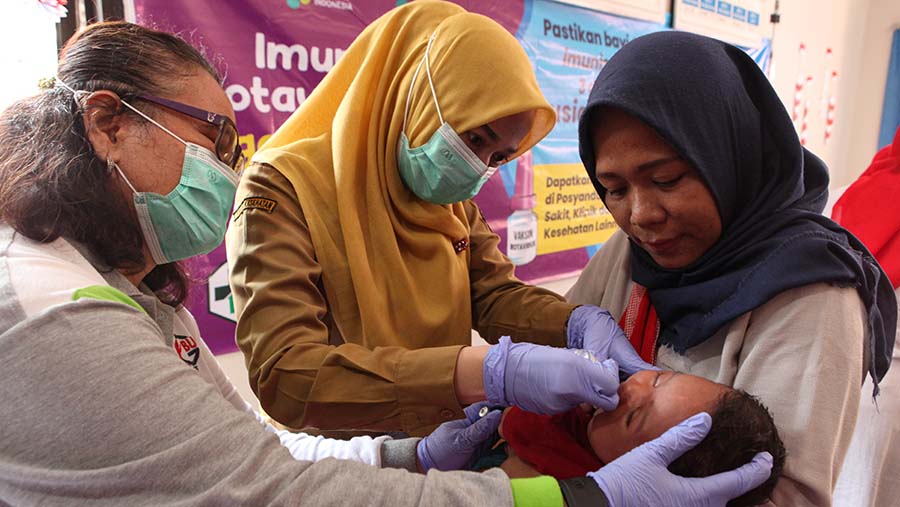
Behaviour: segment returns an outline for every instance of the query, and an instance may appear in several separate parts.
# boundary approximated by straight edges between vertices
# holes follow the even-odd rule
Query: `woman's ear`
[[[105,159],[116,159],[116,153],[121,147],[121,137],[122,123],[126,117],[121,111],[122,107],[121,100],[117,94],[108,90],[100,90],[91,93],[81,101],[83,125],[89,141],[98,157]]]

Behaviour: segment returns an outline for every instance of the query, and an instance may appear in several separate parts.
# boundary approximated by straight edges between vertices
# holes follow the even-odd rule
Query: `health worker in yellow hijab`
[[[237,341],[248,362],[250,381],[265,410],[278,421],[292,428],[398,430],[422,435],[441,422],[463,417],[462,406],[485,399],[497,405],[515,404],[543,413],[559,412],[580,402],[613,408],[617,402],[618,370],[612,356],[626,373],[649,367],[639,359],[609,314],[597,307],[570,305],[555,293],[521,283],[472,199],[496,167],[528,150],[551,130],[556,116],[538,87],[529,59],[517,41],[496,22],[450,3],[419,1],[391,10],[364,30],[316,89],[255,156],[240,184],[227,242],[231,284],[238,318]],[[592,350],[589,359],[563,349],[509,342],[513,341]],[[472,328],[495,346],[470,347]]]

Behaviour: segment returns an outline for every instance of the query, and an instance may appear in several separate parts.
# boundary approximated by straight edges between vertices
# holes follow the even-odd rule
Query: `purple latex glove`
[[[669,464],[701,441],[708,433],[713,421],[708,413],[699,413],[670,429],[661,436],[634,449],[595,472],[589,473],[606,495],[610,507],[652,506],[667,507],[724,507],[730,499],[740,496],[765,482],[771,476],[772,456],[766,452],[757,454],[751,462],[734,470],[702,478],[685,478],[672,474],[667,468]]]
[[[593,361],[570,350],[526,343],[512,343],[509,337],[503,336],[497,345],[490,347],[484,361],[483,371],[486,400],[494,405],[517,406],[529,412],[547,415],[565,412],[582,403],[587,403],[606,411],[614,410],[619,400],[617,391],[619,386],[618,366],[614,360]]]
[[[645,362],[635,350],[624,333],[607,310],[591,305],[584,305],[576,308],[570,315],[567,325],[567,347],[573,349],[583,349],[591,351],[600,359],[613,358],[625,374],[630,375],[638,371],[650,369],[655,370],[660,369]]]
[[[420,467],[424,473],[431,469],[445,470],[467,470],[475,460],[494,443],[491,438],[496,433],[502,417],[502,410],[492,410],[482,417],[478,414],[482,408],[490,405],[485,402],[471,405],[464,410],[467,418],[447,422],[442,424],[417,444],[417,454]]]

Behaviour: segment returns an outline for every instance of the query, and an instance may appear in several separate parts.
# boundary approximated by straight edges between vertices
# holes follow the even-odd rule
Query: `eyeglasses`
[[[224,115],[207,111],[175,101],[147,94],[137,95],[138,99],[156,104],[218,127],[218,132],[215,142],[215,152],[218,159],[230,167],[236,172],[240,173],[243,169],[247,158],[243,155],[236,126],[232,120]]]

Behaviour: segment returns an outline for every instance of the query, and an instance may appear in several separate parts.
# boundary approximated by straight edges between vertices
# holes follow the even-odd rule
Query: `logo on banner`
[[[232,322],[236,322],[233,298],[229,284],[228,269],[227,263],[222,263],[210,276],[208,280],[208,310],[210,314],[216,315]]]
[[[292,9],[299,9],[301,5],[305,6],[311,4],[317,7],[321,7],[333,9],[352,11],[353,7],[351,2],[347,0],[287,0],[286,2],[288,7]]]
[[[196,370],[200,352],[199,347],[195,338],[191,336],[179,335],[174,335],[173,347],[180,358],[186,363]]]

